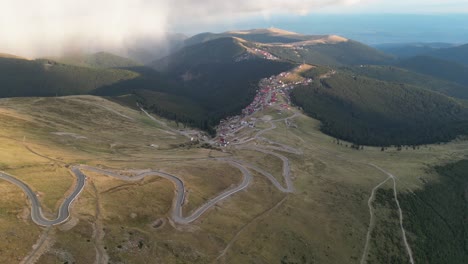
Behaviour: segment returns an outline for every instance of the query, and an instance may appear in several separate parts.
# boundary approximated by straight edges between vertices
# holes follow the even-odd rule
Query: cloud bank
[[[133,39],[140,38],[159,38],[164,36],[164,32],[171,30],[171,25],[178,24],[216,23],[222,20],[238,20],[260,15],[266,17],[276,14],[295,14],[302,15],[323,7],[350,5],[359,4],[361,0],[235,0],[229,1],[209,0],[40,0],[0,0],[0,52],[16,54],[31,57],[49,55],[57,55],[62,52],[79,51],[93,51],[103,49],[117,49]]]

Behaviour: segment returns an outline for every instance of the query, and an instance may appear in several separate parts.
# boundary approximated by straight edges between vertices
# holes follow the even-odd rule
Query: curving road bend
[[[291,177],[290,168],[290,163],[288,158],[284,156],[274,152],[256,147],[246,146],[248,147],[235,147],[238,149],[252,150],[277,157],[282,160],[283,164],[283,170],[282,174],[287,187],[283,187],[273,175],[258,167],[254,165],[241,161],[237,161],[245,166],[258,172],[266,177],[276,188],[282,192],[289,193],[294,192],[294,188]]]
[[[229,159],[217,159],[217,160],[229,163],[231,166],[235,167],[241,171],[243,175],[243,178],[241,183],[234,187],[226,190],[216,196],[205,203],[193,212],[190,216],[184,217],[182,213],[182,208],[185,198],[185,186],[183,182],[179,177],[160,171],[148,171],[131,177],[98,168],[87,166],[79,166],[84,170],[91,171],[105,175],[125,181],[138,181],[151,176],[156,176],[164,178],[171,181],[175,187],[176,196],[173,200],[171,219],[178,224],[189,224],[197,219],[210,208],[219,202],[244,189],[250,184],[252,177],[249,171],[237,162]]]
[[[28,197],[31,203],[31,217],[33,221],[37,224],[41,226],[48,226],[60,224],[68,220],[70,213],[70,207],[72,203],[81,192],[85,186],[86,177],[77,167],[73,167],[72,171],[77,178],[77,182],[74,191],[67,197],[65,199],[61,205],[60,205],[58,213],[56,218],[52,220],[45,217],[42,212],[42,208],[36,194],[30,187],[21,181],[3,172],[0,172],[0,178],[9,182],[21,188],[25,193]]]
[[[149,171],[131,177],[122,175],[115,172],[85,165],[78,165],[73,167],[72,171],[77,178],[77,183],[74,190],[63,202],[60,206],[58,214],[56,218],[52,220],[45,217],[42,212],[41,204],[34,191],[27,185],[14,177],[3,172],[0,172],[0,178],[9,182],[21,188],[27,195],[31,203],[31,217],[34,223],[41,226],[49,226],[61,224],[68,220],[70,213],[70,207],[72,203],[79,195],[85,186],[86,176],[81,170],[94,172],[98,173],[125,181],[139,181],[147,177],[156,176],[169,180],[174,184],[176,195],[173,201],[172,212],[171,217],[173,221],[179,224],[189,224],[197,219],[210,208],[219,202],[244,189],[250,184],[252,177],[249,171],[238,162],[228,159],[216,159],[220,161],[225,162],[238,169],[242,172],[243,176],[241,183],[234,187],[224,191],[208,201],[197,209],[190,215],[185,218],[182,214],[182,208],[185,198],[185,187],[183,182],[179,177],[160,171]]]

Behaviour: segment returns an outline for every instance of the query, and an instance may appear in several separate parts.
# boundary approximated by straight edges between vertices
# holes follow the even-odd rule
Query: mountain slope
[[[461,134],[468,134],[468,109],[456,101],[446,96],[416,87],[385,82],[362,77],[357,78],[343,73],[338,73],[327,79],[317,80],[309,86],[300,87],[293,90],[292,95],[293,102],[300,106],[313,117],[322,121],[321,130],[335,137],[359,144],[388,146],[389,145],[416,145],[450,140]]]
[[[184,46],[184,42],[187,38],[184,34],[167,33],[162,36],[154,37],[141,37],[133,39],[126,44],[126,46],[122,52],[126,57],[130,58],[135,61],[146,65],[154,61],[162,58],[178,50]]]
[[[400,61],[396,66],[407,69],[423,74],[429,75],[437,78],[454,82],[458,83],[462,85],[468,85],[468,67],[458,63],[427,56],[417,56],[404,60]]]
[[[50,96],[61,95],[84,94],[89,92],[102,86],[137,77],[137,73],[125,70],[111,69],[98,69],[68,65],[46,60],[36,60],[32,61],[19,59],[0,58],[0,97],[37,96]]]
[[[466,65],[468,65],[468,44],[465,44],[460,46],[442,49],[436,50],[426,54],[429,56],[436,57],[436,58],[457,62]]]
[[[267,29],[256,29],[250,30],[232,31],[221,33],[202,33],[185,40],[185,45],[188,46],[198,44],[209,41],[221,38],[231,37],[235,37],[243,39],[249,41],[253,42],[266,43],[291,43],[304,41],[309,40],[314,40],[322,38],[326,36],[309,36],[274,28]]]
[[[386,64],[392,61],[394,57],[383,53],[375,49],[358,42],[350,40],[343,41],[318,43],[300,43],[293,45],[263,45],[262,48],[278,57],[299,63],[305,62],[310,64],[329,65],[349,65],[372,64]]]
[[[393,55],[397,57],[403,58],[407,58],[415,56],[427,54],[434,51],[446,48],[450,48],[454,46],[454,44],[446,43],[391,43],[387,44],[372,45],[373,47],[385,53]]]
[[[388,55],[364,44],[334,35],[304,35],[277,29],[255,29],[257,30],[237,31],[232,31],[218,34],[208,33],[200,34],[186,40],[187,46],[203,43],[222,38],[231,37],[244,40],[246,46],[268,52],[281,59],[288,60],[297,63],[303,63],[327,65],[347,65],[370,64],[382,64],[393,60],[393,56]]]
[[[134,93],[146,107],[151,108],[153,104],[151,98],[144,98],[147,96],[151,97],[156,92],[175,96],[166,96],[166,98],[174,99],[181,98],[199,105],[203,111],[197,111],[184,117],[182,122],[191,125],[213,132],[220,119],[238,113],[253,100],[258,83],[261,79],[275,75],[293,68],[293,64],[278,60],[267,60],[245,45],[245,41],[234,38],[222,38],[188,47],[186,47],[172,55],[152,63],[153,67],[162,73],[146,71],[138,78],[110,85],[96,90],[96,94],[103,95],[118,95]],[[180,119],[180,115],[174,115],[176,111],[181,114],[185,112],[174,108],[160,108],[156,112],[166,112],[165,116],[171,116],[176,119]],[[201,116],[199,112],[207,113]]]
[[[0,58],[18,59],[22,59],[26,60],[26,58],[25,58],[11,54],[4,53],[0,53]]]
[[[172,71],[204,64],[212,63],[233,62],[237,56],[239,56],[246,52],[246,48],[242,44],[240,40],[230,37],[225,38],[221,38],[184,48],[175,53],[164,58],[153,62],[151,66],[157,70],[162,71]]]
[[[92,54],[83,54],[67,55],[60,57],[56,58],[52,58],[52,60],[65,64],[73,65],[82,67],[105,68],[125,68],[132,67],[141,66],[141,64],[130,59],[126,58],[106,52],[100,52]]]
[[[445,94],[452,97],[463,99],[468,99],[468,86],[449,81],[436,78],[428,75],[422,74],[405,69],[392,66],[383,66],[368,65],[361,67],[345,67],[341,70],[348,71],[354,75],[360,75],[379,80],[398,83],[402,83],[416,86]]]

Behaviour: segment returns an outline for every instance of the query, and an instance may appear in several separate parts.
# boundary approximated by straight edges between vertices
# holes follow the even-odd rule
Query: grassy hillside
[[[1,180],[0,231],[4,238],[1,242],[0,263],[17,263],[34,250],[34,246],[47,231],[46,243],[51,249],[39,251],[37,263],[91,263],[103,256],[109,256],[109,263],[215,263],[225,261],[229,263],[360,263],[366,243],[370,246],[369,253],[382,252],[379,258],[399,253],[397,260],[407,260],[399,225],[398,212],[390,191],[394,188],[390,180],[377,191],[374,203],[370,200],[371,190],[387,178],[384,173],[363,163],[375,164],[398,177],[396,185],[404,216],[403,223],[417,263],[436,263],[437,258],[418,257],[424,251],[447,258],[441,263],[464,263],[462,241],[466,236],[462,228],[465,202],[461,193],[467,167],[459,167],[454,183],[430,190],[431,196],[421,193],[443,180],[432,173],[427,173],[427,166],[461,158],[468,153],[465,141],[398,151],[393,148],[383,152],[378,148],[367,147],[359,152],[334,143],[332,138],[318,131],[319,122],[300,113],[294,108],[278,113],[279,105],[274,105],[257,113],[257,128],[246,128],[238,133],[239,137],[252,137],[261,128],[272,127],[265,115],[281,118],[295,114],[289,123],[275,122],[277,128],[264,133],[263,137],[301,150],[304,155],[284,154],[289,160],[295,191],[292,195],[279,192],[268,179],[253,171],[253,179],[248,188],[229,197],[207,211],[197,220],[189,225],[173,225],[169,222],[175,189],[172,183],[159,177],[151,177],[135,182],[129,182],[84,170],[88,179],[83,191],[73,205],[70,220],[65,224],[45,230],[32,222],[28,212],[29,206],[21,190]],[[152,120],[140,112],[98,97],[86,96],[73,96],[54,98],[16,98],[0,100],[0,169],[22,180],[38,193],[45,215],[54,214],[74,183],[67,167],[73,164],[84,164],[110,169],[133,176],[137,171],[152,169],[176,175],[182,179],[187,189],[183,210],[185,214],[227,189],[239,184],[242,178],[238,170],[223,162],[214,161],[212,157],[226,157],[249,162],[275,175],[281,173],[282,160],[254,151],[207,149],[195,144],[187,148],[187,138]],[[253,140],[244,145],[259,148],[267,143]],[[375,225],[369,226],[369,213],[374,213]],[[382,200],[381,190],[391,194],[387,200]],[[408,198],[417,202],[414,207],[407,207]],[[96,235],[96,230],[104,230],[106,234]],[[432,203],[427,207],[421,199]],[[366,241],[366,233],[370,233],[370,241]],[[456,230],[455,235],[447,226]]]
[[[302,107],[304,111],[322,122],[321,130],[335,137],[359,144],[384,146],[393,145],[413,145],[452,140],[459,134],[468,134],[468,108],[446,96],[413,86],[390,83],[362,77],[355,77],[342,73],[337,73],[328,79],[316,80],[312,85],[296,88],[292,93],[293,102]]]
[[[341,69],[356,75],[360,75],[384,81],[408,84],[435,91],[454,97],[464,99],[468,99],[468,85],[463,85],[445,80],[435,78],[431,76],[396,67],[392,66],[381,66],[367,65],[363,67],[345,67]]]
[[[459,46],[444,49],[440,49],[429,53],[427,53],[427,55],[435,57],[446,60],[448,60],[460,63],[466,65],[468,65],[468,44],[467,44]]]
[[[130,71],[114,69],[97,69],[67,65],[46,60],[37,60],[33,61],[18,59],[0,58],[0,97],[39,96],[46,96],[84,94],[103,86],[134,78],[139,74]]]
[[[464,85],[468,85],[468,67],[458,63],[427,56],[418,56],[414,57],[400,61],[396,66],[407,69],[424,74],[432,76],[436,78],[458,83]]]
[[[56,58],[52,58],[53,60],[61,63],[66,64],[84,67],[105,68],[123,68],[141,66],[141,64],[130,59],[119,56],[106,52],[99,52],[92,54],[84,54],[68,55],[61,57]]]

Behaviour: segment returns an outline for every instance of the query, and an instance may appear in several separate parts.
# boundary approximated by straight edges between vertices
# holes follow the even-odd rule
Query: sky
[[[347,25],[360,17],[371,17],[376,14],[411,14],[444,16],[449,18],[459,14],[468,15],[468,1],[464,0],[254,0],[234,0],[230,1],[212,0],[13,0],[0,0],[0,53],[10,53],[26,56],[55,55],[65,52],[87,50],[116,49],[124,46],[136,39],[161,39],[167,31],[189,34],[208,31],[222,31],[238,27],[251,28],[271,25],[308,34],[318,33],[324,29],[359,38],[359,33],[353,33],[353,29],[346,29]],[[369,27],[367,34],[381,30],[373,19],[361,23],[357,23],[356,27]],[[378,21],[388,30],[391,26],[388,21]],[[316,23],[326,25],[321,28]],[[379,42],[375,39],[366,42]],[[410,19],[407,23],[416,22]],[[311,29],[307,30],[309,23]],[[339,17],[349,18],[344,20]]]

